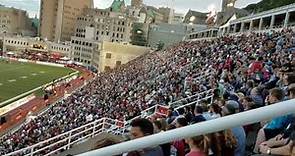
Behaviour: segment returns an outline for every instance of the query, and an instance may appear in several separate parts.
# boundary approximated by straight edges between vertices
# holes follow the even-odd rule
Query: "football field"
[[[36,88],[41,86],[47,83],[51,82],[55,79],[60,78],[74,72],[72,69],[59,67],[48,66],[29,63],[13,62],[0,61],[0,103]]]

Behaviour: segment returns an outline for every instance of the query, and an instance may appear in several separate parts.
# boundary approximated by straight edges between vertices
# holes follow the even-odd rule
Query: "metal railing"
[[[209,89],[209,90],[198,93],[194,95],[190,96],[187,97],[173,102],[169,104],[169,107],[174,108],[176,108],[186,104],[190,102],[194,102],[198,101],[203,98],[209,97],[213,97],[213,91],[214,91],[213,89]]]
[[[84,141],[88,138],[93,137],[103,132],[106,132],[115,134],[119,135],[123,134],[125,130],[123,122],[116,120],[105,118],[103,118],[90,123],[89,123],[77,128],[51,138],[38,143],[32,146],[24,148],[20,150],[4,155],[4,156],[23,155],[27,156],[40,155],[48,156],[49,155],[56,154],[64,150],[68,149],[72,146],[80,142]]]
[[[258,122],[268,120],[280,116],[289,114],[293,114],[295,111],[295,99],[286,101],[260,108],[240,113],[200,123],[168,131],[141,138],[118,144],[100,149],[84,153],[78,156],[108,156],[117,155],[128,152],[155,146],[158,145],[172,142],[173,141],[206,134],[212,133],[239,126],[252,124]]]

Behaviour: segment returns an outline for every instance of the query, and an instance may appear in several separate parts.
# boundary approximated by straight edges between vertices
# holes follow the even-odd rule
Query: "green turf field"
[[[28,63],[10,62],[9,63],[0,60],[0,102],[2,102],[17,96],[23,93],[27,92],[40,86],[50,82],[55,79],[60,78],[73,72],[73,70],[66,68],[47,66]]]

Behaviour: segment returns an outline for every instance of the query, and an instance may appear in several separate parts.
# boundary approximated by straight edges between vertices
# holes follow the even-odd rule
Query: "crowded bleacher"
[[[211,40],[191,41],[186,41],[162,51],[153,52],[140,57],[109,72],[99,74],[94,80],[78,91],[50,108],[47,112],[24,125],[15,132],[2,137],[0,143],[0,154],[3,155],[32,145],[104,117],[125,121],[140,115],[143,110],[158,104],[167,106],[171,103],[207,90],[214,89],[213,101],[205,100],[197,105],[193,104],[180,109],[170,108],[166,115],[159,118],[150,118],[159,132],[205,121],[265,106],[289,99],[295,98],[295,74],[294,70],[295,34],[294,29],[284,29],[276,32],[272,31],[261,33],[252,33],[235,36],[226,36]],[[264,123],[233,128],[209,135],[195,137],[184,140],[177,140],[167,145],[162,145],[158,150],[159,155],[169,156],[173,154],[183,156],[189,152],[188,156],[203,155],[241,156],[253,154],[259,154],[290,155],[294,146],[294,115],[287,115]],[[150,122],[143,119],[138,119],[131,122],[131,127],[140,127],[140,122]],[[249,143],[249,135],[254,132],[256,138]],[[210,75],[197,78],[201,72]],[[141,155],[137,151],[126,155]],[[187,103],[194,99],[188,99]]]

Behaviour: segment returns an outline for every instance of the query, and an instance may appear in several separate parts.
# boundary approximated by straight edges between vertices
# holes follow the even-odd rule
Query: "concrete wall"
[[[117,43],[107,42],[103,42],[102,45],[102,49],[100,54],[99,67],[99,68],[101,72],[105,71],[105,69],[110,68],[114,68],[118,65],[115,64],[121,62],[121,64],[125,64],[134,59],[144,54],[149,52],[150,50],[149,48],[145,47],[130,45],[125,45]],[[109,57],[111,58],[107,58],[107,55],[111,56]]]
[[[157,47],[157,45],[159,42],[163,42],[165,47],[169,46],[175,43],[177,43],[183,40],[185,36],[191,32],[192,30],[196,31],[205,29],[207,27],[204,25],[194,25],[174,24],[169,24],[161,23],[163,24],[151,25],[150,28],[148,40],[148,45],[151,47]]]

